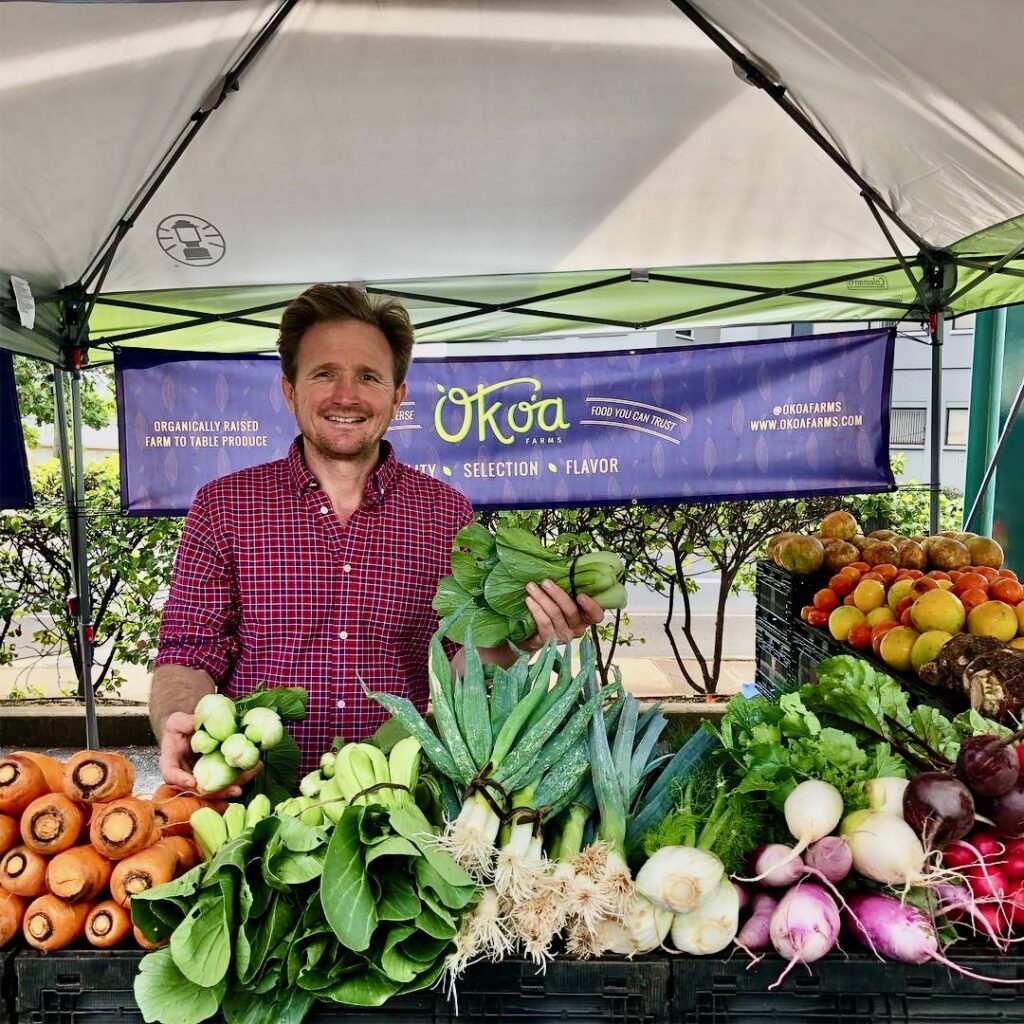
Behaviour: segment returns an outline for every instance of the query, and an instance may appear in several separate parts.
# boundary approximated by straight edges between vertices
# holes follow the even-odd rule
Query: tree
[[[157,595],[167,587],[182,525],[182,519],[126,517],[120,513],[117,459],[109,458],[86,467],[88,565],[96,648],[107,648],[92,681],[95,690],[116,691],[121,680],[117,664],[147,664],[155,645],[160,613]],[[40,656],[67,648],[80,681],[82,677],[82,653],[74,618],[67,613],[66,598],[76,592],[60,469],[54,459],[32,470],[37,509],[0,515],[0,629],[7,613],[12,623],[29,616],[40,620],[31,640]]]
[[[23,420],[30,419],[37,425],[52,424],[55,419],[53,377],[54,369],[49,363],[15,355],[13,363],[20,410]],[[115,408],[112,367],[104,366],[88,370],[82,375],[81,394],[82,420],[86,426],[99,429],[109,424],[114,416]],[[25,430],[27,444],[31,447],[37,443],[38,433],[29,425]]]

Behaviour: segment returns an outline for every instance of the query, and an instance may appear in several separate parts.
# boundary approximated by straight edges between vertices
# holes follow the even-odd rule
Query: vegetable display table
[[[831,955],[808,970],[796,968],[775,991],[767,990],[785,966],[779,958],[771,955],[748,969],[748,959],[739,953],[731,958],[654,955],[629,961],[617,958],[583,961],[556,958],[542,974],[529,962],[513,958],[497,964],[479,963],[470,968],[459,986],[457,1005],[438,990],[396,999],[379,1008],[317,1007],[306,1019],[310,1024],[384,1022],[391,1024],[453,1024],[487,1022],[519,1024],[767,1024],[785,1020],[786,1024],[864,1024],[909,1024],[913,1022],[983,1024],[1024,1022],[1024,990],[972,981],[934,964],[914,966],[878,962],[867,954]],[[69,950],[47,955],[20,951],[7,965],[6,985],[13,990],[14,1024],[133,1024],[143,1021],[132,996],[132,983],[142,952],[103,953],[93,950]],[[958,951],[958,962],[969,969],[1005,979],[1024,979],[1024,958],[1004,957],[986,950]]]

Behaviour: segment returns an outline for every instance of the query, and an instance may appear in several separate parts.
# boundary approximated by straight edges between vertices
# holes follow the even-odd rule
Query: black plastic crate
[[[795,669],[792,633],[789,625],[774,625],[772,620],[759,617],[755,619],[755,681],[761,689],[778,689],[792,678]]]
[[[585,962],[555,959],[542,974],[532,962],[517,960],[471,966],[457,988],[457,1007],[440,991],[429,991],[391,1000],[385,1007],[370,1009],[314,1004],[306,1024],[326,1024],[341,1021],[351,1024],[464,1024],[468,1022],[526,1022],[536,1024],[669,1024],[670,964],[662,957],[632,960],[606,959]],[[17,1024],[141,1024],[143,1018],[135,1003],[132,986],[142,952],[64,951],[47,955],[23,953],[16,958]]]
[[[799,612],[803,606],[811,603],[814,593],[826,585],[827,577],[823,572],[805,577],[792,574],[769,561],[763,560],[757,563],[755,591],[756,595],[756,614],[759,618],[766,617],[778,625],[784,625],[799,619]]]
[[[794,676],[800,685],[816,683],[815,668],[819,662],[842,653],[854,653],[849,647],[835,640],[827,630],[811,626],[800,619],[794,625],[792,632],[792,656]]]
[[[0,1022],[14,1021],[14,1014],[15,983],[14,974],[14,961],[15,949],[10,949],[6,951],[0,951]]]
[[[767,991],[786,965],[778,956],[769,956],[747,970],[748,960],[738,955],[727,961],[715,958],[681,958],[673,964],[673,1021],[677,1024],[913,1024],[1024,1024],[1024,1002],[1018,988],[968,979],[934,963],[910,965],[879,961],[857,952],[848,958],[834,953],[807,968],[797,965],[775,991]],[[998,978],[1024,979],[1024,958],[989,953],[966,954],[953,947],[955,961],[971,970]]]

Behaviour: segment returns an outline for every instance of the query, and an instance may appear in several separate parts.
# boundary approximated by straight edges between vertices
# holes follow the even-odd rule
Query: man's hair
[[[282,316],[277,346],[284,375],[294,386],[299,346],[305,331],[317,323],[337,321],[359,321],[381,330],[391,349],[394,367],[394,382],[397,387],[404,381],[411,360],[414,341],[414,331],[407,311],[401,303],[391,298],[370,296],[366,292],[351,286],[320,283],[309,287],[287,306]]]

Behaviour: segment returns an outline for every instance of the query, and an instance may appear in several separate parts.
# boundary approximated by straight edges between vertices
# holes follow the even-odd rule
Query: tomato
[[[847,641],[851,647],[858,650],[867,649],[871,644],[872,627],[864,623],[853,626],[847,635]]]
[[[950,576],[947,572],[939,570],[932,570],[925,575],[928,577],[937,580],[941,579],[946,580],[950,580]]]
[[[1004,914],[1008,915],[1012,927],[1016,929],[1024,926],[1024,890],[1018,888],[1014,891],[1012,891],[1002,905],[1002,909]]]
[[[975,572],[985,577],[990,583],[994,580],[998,578],[998,571],[995,569],[988,566],[978,566],[974,568]]]
[[[909,595],[900,600],[895,611],[897,618],[900,618],[913,604],[917,597]]]
[[[816,627],[826,627],[830,613],[815,609],[808,613],[807,621],[809,625]]]
[[[888,620],[877,624],[872,628],[871,637],[871,644],[872,650],[876,656],[880,656],[880,646],[882,638],[889,630],[900,624],[895,620]]]
[[[905,570],[910,577],[916,579],[920,578],[924,575],[922,571],[918,569],[909,569]]]
[[[908,606],[899,616],[899,624],[906,627],[915,628],[911,610]]]
[[[962,592],[958,595],[964,607],[965,611],[969,613],[973,608],[989,600],[987,592],[979,588],[972,588]]]
[[[838,574],[848,576],[855,581],[859,581],[862,570],[855,568],[851,565],[849,565],[842,568]]]
[[[1009,569],[998,569],[997,574],[999,578],[1008,578],[1016,581],[1018,578],[1015,572]]]
[[[1000,578],[992,582],[989,589],[989,599],[999,600],[1014,607],[1024,599],[1024,588],[1018,581],[1005,578]]]
[[[965,571],[957,578],[952,589],[954,594],[958,595],[967,590],[977,588],[987,590],[989,584],[987,578],[976,572]]]
[[[871,570],[871,566],[866,562],[862,561],[858,561],[850,564],[849,568],[857,568],[861,574]]]
[[[827,586],[840,597],[844,597],[852,592],[858,581],[851,575],[840,572],[830,578]]]
[[[839,605],[839,596],[833,589],[825,588],[816,592],[813,597],[813,604],[815,608],[829,613]]]
[[[804,622],[808,621],[808,617],[809,613],[815,610],[815,605],[806,605],[801,608],[800,613],[800,617]]]
[[[880,575],[885,583],[890,583],[894,581],[899,572],[897,566],[887,563],[883,563],[874,567],[874,572]]]
[[[846,595],[843,600],[843,604],[849,606],[855,606],[855,600],[853,594]]]
[[[876,569],[863,574],[860,580],[872,580],[880,582],[884,585],[886,581],[882,575]]]

